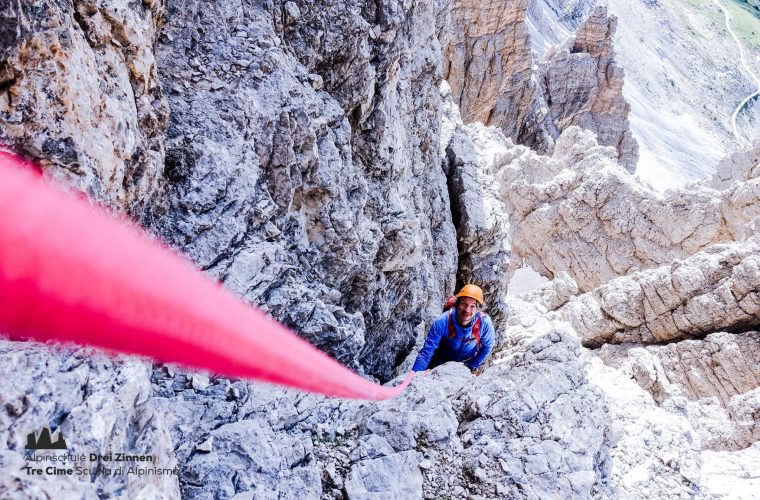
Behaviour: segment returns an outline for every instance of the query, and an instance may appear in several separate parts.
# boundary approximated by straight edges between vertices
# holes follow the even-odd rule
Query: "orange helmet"
[[[466,284],[460,291],[456,296],[459,297],[467,297],[475,299],[481,307],[484,305],[483,293],[481,288],[475,285],[471,284]]]

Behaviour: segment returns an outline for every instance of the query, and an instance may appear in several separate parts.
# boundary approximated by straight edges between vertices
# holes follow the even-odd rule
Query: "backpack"
[[[448,339],[454,338],[456,334],[454,323],[453,313],[457,298],[456,296],[449,296],[443,306],[443,312],[449,311],[448,324]],[[480,336],[481,320],[485,315],[480,312],[472,328],[472,333],[477,342],[478,350],[479,352],[482,347]]]

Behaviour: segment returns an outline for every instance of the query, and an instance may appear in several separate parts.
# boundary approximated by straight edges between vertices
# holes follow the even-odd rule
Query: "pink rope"
[[[86,202],[52,188],[17,158],[0,150],[0,330],[16,338],[72,342],[124,353],[148,356],[163,362],[172,362],[229,376],[259,380],[338,397],[384,400],[402,393],[415,374],[411,371],[399,386],[383,387],[360,377],[268,317],[230,294],[173,252],[148,237],[131,224],[105,214]]]

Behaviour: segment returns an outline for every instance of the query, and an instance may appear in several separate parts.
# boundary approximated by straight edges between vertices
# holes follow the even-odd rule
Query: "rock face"
[[[529,0],[511,0],[503,2],[494,2],[490,0],[454,0],[451,9],[451,33],[446,49],[446,66],[444,76],[451,87],[453,100],[460,110],[464,121],[469,123],[474,121],[500,127],[508,137],[519,137],[526,116],[530,114],[533,103],[536,99],[537,83],[536,76],[533,72],[533,59],[526,18]]]
[[[562,309],[560,315],[574,325],[583,338],[586,345],[598,347],[606,343],[640,343],[651,344],[702,336],[708,333],[721,330],[738,331],[760,326],[760,242],[757,237],[747,241],[713,246],[689,258],[671,265],[640,272],[616,279],[582,296]]]
[[[614,61],[613,38],[618,19],[608,16],[606,8],[598,6],[579,28],[574,38],[558,50],[550,52],[542,66],[545,99],[547,103],[553,128],[561,132],[573,125],[596,132],[600,144],[614,146],[618,153],[618,161],[630,172],[634,172],[638,158],[638,145],[629,128],[628,117],[631,108],[622,95],[624,72]]]
[[[146,464],[118,460],[118,453],[149,455],[154,457],[151,467],[173,470],[178,466],[169,432],[169,415],[159,411],[151,398],[150,365],[138,360],[105,358],[87,349],[51,349],[45,346],[0,340],[0,388],[0,440],[4,449],[0,454],[0,493],[4,496],[74,496],[85,498],[115,497],[176,498],[180,492],[177,474],[139,476],[125,472],[129,466]],[[37,459],[64,454],[85,455],[85,460],[66,462],[33,461],[27,458],[29,451],[24,449],[29,432],[37,434],[46,426],[51,426],[64,436],[68,450],[36,451],[32,452]],[[31,475],[23,468],[30,465],[45,469],[50,466],[87,470],[86,475],[57,476],[52,474]],[[123,475],[104,473],[105,467],[113,470],[125,466]],[[89,457],[91,453],[107,458],[94,460]]]
[[[739,150],[721,160],[715,168],[715,172],[712,176],[709,183],[710,187],[717,189],[725,189],[732,186],[738,182],[747,181],[756,178],[760,176],[760,143],[757,142],[750,147]]]
[[[457,289],[467,283],[476,283],[485,291],[486,311],[492,318],[498,339],[509,313],[506,301],[508,274],[511,258],[511,251],[509,243],[509,223],[493,172],[489,167],[488,151],[477,150],[469,138],[472,132],[465,132],[464,126],[457,109],[448,97],[448,88],[444,83],[442,91],[445,99],[442,135],[446,154],[444,169],[447,174],[453,221],[456,228],[459,254],[457,274]]]
[[[122,400],[141,410],[149,407],[157,425],[168,426],[176,450],[167,449],[161,459],[177,459],[181,494],[188,497],[233,496],[241,493],[254,498],[298,497],[307,498],[342,496],[341,489],[350,498],[397,495],[414,498],[439,496],[447,492],[501,496],[584,496],[611,491],[609,453],[613,437],[607,420],[605,401],[585,377],[579,339],[566,330],[539,331],[525,349],[503,357],[501,363],[476,379],[462,364],[448,364],[435,369],[430,376],[416,380],[400,399],[379,403],[332,400],[264,386],[211,377],[209,383],[194,387],[195,376],[165,366],[152,371],[153,395],[128,393],[123,389],[95,393],[84,401],[109,412],[82,413],[57,407],[59,395],[49,401],[49,410],[36,416],[33,425],[28,418],[41,404],[9,413],[11,405],[3,405],[3,422],[12,422],[17,437],[8,439],[10,451],[1,456],[5,467],[24,467],[20,451],[27,428],[63,418],[62,430],[73,449],[88,453],[101,449],[134,453],[146,446],[155,454],[157,444],[168,442],[165,427],[158,436],[151,425],[144,426],[135,443],[120,442],[123,424],[141,420],[127,414],[122,422],[75,432],[70,428],[98,415],[108,419]],[[59,355],[39,346],[29,349],[52,394],[65,394],[65,387],[81,390],[80,382],[50,375]],[[95,486],[67,476],[54,481],[27,480],[24,491],[71,491],[94,495]],[[101,490],[117,495],[138,492],[137,484],[126,487],[114,478],[100,478]],[[39,387],[23,384],[9,393],[11,402],[27,397],[40,398],[45,392]],[[139,486],[170,498],[178,497],[176,475],[172,482]],[[26,360],[23,351],[1,353],[4,369],[19,369],[11,360]],[[146,365],[135,364],[140,376],[130,375],[129,382],[148,385]],[[113,366],[103,366],[103,374],[115,375]],[[72,393],[72,406],[83,397]],[[0,491],[11,491],[11,483],[0,486]],[[89,436],[103,436],[105,444]]]
[[[135,8],[116,1],[59,6],[48,2],[37,8],[11,5],[3,9],[3,47],[0,59],[0,140],[42,162],[49,175],[103,203],[137,216],[154,232],[251,303],[257,304],[348,365],[382,379],[390,379],[393,366],[409,353],[427,318],[433,317],[455,284],[457,247],[439,144],[441,59],[439,36],[448,17],[446,2],[367,2],[299,4],[294,2],[226,3],[207,8],[198,3],[148,3]],[[167,101],[173,113],[167,125]]]
[[[668,496],[669,487],[685,496],[731,491],[718,477],[719,471],[751,478],[753,448],[758,440],[756,421],[760,383],[756,367],[760,343],[756,331],[760,325],[756,294],[760,287],[760,270],[757,266],[758,240],[753,235],[757,214],[755,151],[749,150],[725,160],[715,177],[662,197],[635,181],[615,163],[614,151],[597,145],[592,137],[571,127],[560,138],[551,159],[538,156],[484,127],[464,128],[476,151],[488,151],[479,160],[498,170],[510,215],[513,262],[519,262],[525,245],[537,241],[565,247],[565,251],[554,253],[547,247],[526,252],[538,258],[530,263],[537,266],[561,253],[565,263],[556,267],[555,280],[509,302],[512,314],[495,356],[496,366],[504,355],[524,349],[541,332],[556,322],[569,325],[593,349],[587,373],[590,382],[600,387],[608,400],[609,416],[618,430],[611,453],[611,483],[620,487],[620,492],[646,494],[653,488]],[[585,239],[583,234],[605,234],[598,226],[590,232],[576,225],[584,204],[589,207],[621,202],[634,192],[651,200],[642,204],[648,214],[641,227],[659,219],[662,235],[678,236],[673,221],[691,233],[679,239],[679,259],[660,267],[636,271],[627,270],[608,280],[584,281],[600,268],[588,249],[617,244],[613,236]],[[713,209],[698,209],[702,195],[720,208],[718,224],[684,227],[690,214],[709,214]],[[552,232],[542,236],[526,222],[532,217],[575,228],[566,233]],[[584,161],[600,184],[575,185],[575,171]],[[627,210],[617,210],[608,222],[626,227],[626,216],[637,216],[629,204]],[[554,213],[551,205],[564,198],[565,188],[578,203]],[[702,232],[719,238],[700,249],[688,241]],[[675,211],[673,199],[695,197],[688,212]],[[636,244],[634,255],[641,256],[654,247]],[[669,209],[670,227],[655,213]],[[636,225],[627,224],[626,237],[636,238]],[[617,248],[609,254],[616,259],[626,255]],[[709,472],[700,472],[702,462],[709,464]],[[577,244],[579,235],[589,245]],[[618,181],[609,182],[613,170]],[[542,193],[536,205],[535,190]],[[591,291],[576,297],[587,286]]]
[[[760,441],[760,428],[756,416],[760,408],[760,333],[754,332],[735,334],[722,332],[709,335],[703,341],[691,340],[660,346],[605,345],[599,352],[600,357],[606,364],[619,369],[651,394],[657,403],[671,411],[684,413],[700,436],[704,448],[719,450],[740,450]]]
[[[161,408],[172,408],[177,419],[171,435],[181,446],[177,452],[182,468],[183,495],[201,496],[210,491],[224,491],[226,496],[246,490],[257,498],[275,494],[308,498],[342,496],[341,490],[350,498],[399,495],[410,498],[430,498],[456,491],[461,495],[478,494],[493,497],[506,496],[585,495],[610,490],[608,456],[612,435],[605,418],[606,407],[597,390],[586,380],[579,339],[565,330],[538,331],[524,350],[504,356],[500,364],[475,379],[462,364],[447,364],[434,370],[428,377],[416,379],[400,399],[378,403],[332,400],[264,387],[216,379],[205,391],[188,390],[184,375],[153,374],[159,385],[156,403]],[[214,441],[210,452],[196,450],[211,435]]]
[[[592,359],[587,370],[589,381],[600,388],[609,405],[609,418],[613,423],[616,446],[610,451],[611,477],[617,497],[645,497],[650,494],[660,497],[690,498],[699,497],[709,498],[711,493],[700,473],[702,462],[701,446],[698,435],[689,420],[677,412],[671,412],[656,405],[651,396],[632,381],[599,361]],[[747,467],[750,462],[742,461],[742,466]]]
[[[439,142],[441,61],[437,37],[445,16],[445,8],[426,1],[413,5],[403,2],[300,5],[289,2],[255,5],[221,4],[209,9],[199,3],[167,2],[167,18],[157,55],[162,79],[170,90],[171,119],[167,136],[168,210],[156,213],[155,230],[237,293],[303,334],[308,340],[355,368],[387,380],[395,361],[410,352],[421,323],[440,309],[445,291],[453,290],[456,265],[456,239],[449,211],[445,177],[440,169]]]
[[[599,356],[607,365],[615,367],[650,393],[658,405],[673,413],[685,415],[699,435],[702,448],[713,450],[740,450],[760,440],[756,417],[760,403],[760,373],[757,369],[757,359],[760,354],[760,338],[755,330],[760,326],[760,310],[756,296],[760,286],[760,271],[757,267],[758,241],[754,238],[747,241],[714,246],[674,265],[640,272],[616,279],[559,307],[548,316],[568,321],[583,339],[584,346],[600,347]]]
[[[616,22],[599,8],[581,23],[591,4],[574,0],[549,16],[580,27],[568,42],[535,58],[527,19],[537,19],[536,2],[441,1],[183,2],[128,4],[108,0],[95,3],[0,6],[0,140],[40,159],[48,175],[134,216],[247,301],[258,305],[355,370],[386,381],[421,338],[446,295],[467,280],[483,285],[499,333],[490,366],[477,378],[457,362],[437,367],[393,401],[376,403],[331,399],[135,360],[102,358],[89,351],[0,341],[0,495],[178,498],[386,498],[702,497],[735,493],[721,477],[757,481],[760,297],[759,181],[756,148],[725,159],[716,177],[661,196],[625,171],[636,158],[611,41]],[[26,437],[47,425],[64,434],[69,452],[153,454],[156,465],[178,473],[147,477],[106,475],[106,459],[92,465],[94,478],[27,474]],[[524,264],[553,280],[522,296],[507,298],[506,285],[514,269]],[[456,42],[448,34],[457,29],[466,36]],[[550,152],[546,157],[513,140]]]
[[[639,270],[657,267],[694,254],[716,243],[731,241],[751,235],[756,219],[760,214],[760,180],[755,178],[736,183],[721,191],[713,189],[709,180],[661,195],[636,178],[629,175],[617,162],[616,153],[612,148],[599,146],[592,134],[573,127],[565,131],[558,141],[551,157],[541,156],[522,146],[517,146],[499,134],[475,127],[467,134],[477,150],[491,152],[484,159],[496,173],[509,215],[513,270],[523,261],[543,275],[553,276],[560,272],[569,272],[582,291],[589,291],[610,280]]]
[[[453,100],[460,108],[464,122],[477,122],[501,128],[506,136],[521,144],[530,146],[542,153],[550,152],[561,132],[574,124],[597,133],[600,144],[615,146],[620,161],[631,173],[636,169],[638,146],[629,129],[628,116],[630,108],[622,95],[623,71],[614,61],[613,38],[617,20],[608,16],[605,7],[597,7],[579,27],[575,36],[564,44],[549,51],[539,60],[531,47],[531,38],[529,22],[537,16],[535,3],[528,15],[528,1],[498,2],[455,1],[452,11],[452,24],[455,28],[446,49],[447,63],[445,75],[452,89]],[[575,11],[583,12],[588,6],[583,2],[575,4]],[[534,60],[540,64],[534,70]]]
[[[32,5],[28,3],[7,3],[0,7],[0,135],[0,141],[40,163],[48,176],[87,194],[94,200],[140,217],[159,193],[164,161],[163,135],[169,113],[157,72],[153,49],[163,12],[160,2],[147,1],[134,6],[123,0],[106,0],[97,2],[77,1],[72,4],[47,1]]]

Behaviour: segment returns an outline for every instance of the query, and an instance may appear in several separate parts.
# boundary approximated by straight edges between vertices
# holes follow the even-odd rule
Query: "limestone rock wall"
[[[548,0],[531,0],[528,7],[528,15],[531,41],[534,53],[538,56],[542,56],[552,47],[562,44],[580,25],[589,15],[595,6],[596,0],[564,0],[560,1]]]
[[[605,401],[585,377],[578,339],[565,330],[539,331],[527,350],[514,353],[476,379],[461,364],[447,364],[414,381],[400,398],[378,403],[328,399],[217,378],[200,390],[189,389],[183,373],[155,375],[161,388],[156,394],[159,407],[172,408],[178,419],[172,431],[175,442],[184,443],[177,453],[183,470],[181,480],[185,495],[200,495],[221,490],[226,496],[247,491],[256,497],[274,493],[311,498],[365,498],[370,495],[427,498],[453,493],[459,495],[478,494],[489,497],[590,494],[597,491],[610,492],[608,455],[613,435],[606,419]],[[199,413],[209,417],[198,422]]]
[[[445,48],[447,58],[444,76],[451,87],[453,100],[460,110],[464,121],[468,123],[474,121],[501,127],[507,136],[514,137],[520,134],[525,116],[530,112],[532,103],[537,97],[537,81],[533,71],[533,58],[526,18],[529,0],[512,0],[500,2],[489,0],[454,0],[451,10],[451,29],[448,42]]]
[[[540,4],[517,0],[505,2],[478,1],[455,1],[452,8],[452,28],[446,48],[446,80],[451,84],[453,100],[460,108],[464,122],[478,122],[500,128],[506,136],[519,143],[527,145],[542,153],[550,153],[561,132],[574,124],[596,133],[601,144],[615,146],[620,162],[633,173],[638,157],[638,146],[631,134],[628,119],[630,107],[622,95],[623,71],[614,61],[613,37],[617,20],[609,15],[604,7],[596,7],[579,26],[572,38],[546,51],[533,50],[531,39],[544,36],[535,30],[532,20],[543,18]],[[589,10],[589,4],[578,2],[571,13]]]
[[[628,171],[634,172],[638,156],[638,145],[631,133],[628,118],[631,109],[622,94],[624,76],[623,69],[614,62],[613,36],[617,25],[617,18],[608,16],[606,8],[598,6],[577,30],[573,39],[557,50],[550,52],[542,63],[542,71],[545,97],[554,129],[560,132],[573,125],[596,132],[599,144],[614,146],[618,153],[618,160]]]
[[[163,11],[161,2],[149,1],[134,5],[124,0],[53,2],[4,2],[0,9],[0,142],[38,162],[48,176],[88,194],[92,199],[141,218],[159,194],[164,162],[164,133],[168,116],[168,108],[157,73],[153,47],[160,28]]]
[[[157,232],[226,284],[233,291],[266,310],[345,363],[386,380],[397,359],[410,352],[419,326],[439,309],[445,291],[454,289],[456,243],[445,179],[440,167],[439,145],[441,57],[437,37],[445,17],[444,6],[431,3],[386,2],[380,7],[360,2],[342,4],[226,3],[209,8],[205,3],[170,2],[157,57],[173,113],[167,135],[168,210],[158,212],[154,224]]]
[[[619,165],[615,150],[599,145],[593,135],[571,126],[559,139],[551,156],[542,156],[495,133],[472,132],[468,135],[478,149],[493,151],[487,160],[496,173],[509,214],[513,269],[522,261],[547,277],[568,271],[582,291],[589,291],[610,280],[639,270],[657,267],[694,254],[716,243],[733,241],[751,236],[760,212],[759,181],[755,178],[738,182],[722,190],[715,190],[710,179],[662,195],[628,173]]]
[[[99,2],[0,6],[0,126],[0,140],[43,162],[48,175],[134,216],[238,295],[264,309],[355,370],[386,381],[423,335],[445,296],[467,279],[483,285],[500,335],[490,366],[477,378],[457,363],[437,368],[392,402],[372,403],[331,399],[134,360],[108,360],[90,353],[21,343],[0,343],[0,469],[0,497],[24,494],[55,496],[321,498],[481,496],[486,497],[705,497],[721,491],[720,474],[747,477],[757,464],[759,268],[757,155],[753,149],[726,159],[715,178],[661,196],[626,172],[636,148],[626,140],[627,114],[610,41],[615,22],[597,9],[568,44],[549,52],[535,71],[525,2],[407,1],[237,1],[124,4],[106,0]],[[47,424],[63,431],[72,452],[148,452],[180,475],[143,479],[97,476],[93,482],[25,475],[23,449],[26,433]],[[527,294],[507,301],[506,282],[523,261],[553,281]],[[456,104],[466,118],[500,125],[501,130],[461,121]],[[512,140],[554,151],[546,157]],[[451,79],[452,94],[438,88],[445,74]],[[574,2],[567,9],[586,12],[588,5]]]
[[[530,345],[537,333],[555,323],[566,324],[591,348],[588,379],[602,390],[608,401],[610,419],[622,425],[610,454],[613,467],[610,481],[628,493],[671,488],[683,495],[727,491],[716,470],[751,479],[753,450],[758,439],[756,422],[759,381],[755,366],[759,343],[756,332],[760,325],[756,294],[760,289],[757,240],[756,155],[752,148],[725,159],[715,177],[661,196],[623,171],[612,148],[601,147],[590,134],[571,127],[560,137],[552,157],[542,157],[505,139],[498,131],[481,126],[464,128],[476,151],[487,151],[478,160],[498,172],[508,213],[514,263],[524,258],[537,269],[557,256],[563,261],[552,268],[553,281],[508,302],[511,314],[493,363]],[[603,247],[612,259],[628,259],[612,233],[600,228],[608,224],[633,242],[632,258],[662,254],[647,236],[638,241],[638,226],[668,236],[677,256],[664,257],[661,265],[643,264],[600,278],[599,270],[616,261],[592,257]],[[603,207],[622,202],[619,209],[599,211],[603,224],[587,230],[583,225],[584,207]],[[555,212],[552,208],[567,192],[577,201]],[[588,168],[590,184],[575,184],[577,169]],[[542,236],[527,220],[555,226]],[[639,205],[626,202],[629,196],[649,200]],[[525,251],[537,240],[548,246]],[[701,223],[690,227],[689,217],[696,217]],[[556,229],[566,224],[570,228],[564,235]],[[709,463],[709,472],[703,472],[701,463]],[[555,254],[551,245],[565,248]],[[534,204],[536,191],[542,201]]]
[[[700,253],[671,265],[644,271],[616,279],[582,296],[562,309],[561,316],[575,325],[588,346],[599,346],[606,343],[640,343],[651,344],[701,336],[719,330],[738,331],[760,326],[760,259],[758,255],[760,244],[757,237],[747,241],[713,246]]]
[[[599,356],[606,364],[617,368],[651,394],[658,404],[675,412],[684,412],[693,423],[705,448],[717,450],[740,450],[760,441],[760,428],[756,416],[760,408],[760,333],[754,331],[736,334],[721,332],[708,335],[704,340],[688,340],[661,346],[605,345],[599,350]]]
[[[707,497],[725,491],[725,486],[716,476],[717,470],[743,477],[737,492],[749,485],[746,478],[752,478],[752,448],[741,449],[756,442],[753,414],[756,410],[757,379],[752,366],[757,348],[756,333],[743,334],[715,333],[703,340],[690,340],[663,345],[644,346],[640,344],[605,345],[601,349],[583,351],[589,360],[585,370],[588,380],[603,395],[608,407],[608,417],[612,422],[612,445],[609,455],[611,465],[610,482],[619,497],[656,491],[658,495]],[[556,323],[561,312],[583,297],[576,298],[577,288],[569,275],[565,274],[529,293],[509,299],[512,314],[502,343],[497,350],[497,366],[503,356],[526,349],[545,329]],[[582,326],[567,326],[583,334]]]
[[[448,95],[448,85],[444,82],[442,91],[445,98],[442,137],[442,145],[445,149],[446,155],[443,168],[447,175],[453,222],[457,230],[458,257],[457,280],[457,289],[467,283],[475,283],[484,290],[486,305],[485,310],[492,318],[497,338],[501,336],[509,311],[506,301],[508,276],[511,259],[508,215],[505,211],[496,180],[487,160],[480,156],[489,155],[487,151],[477,150],[469,137],[472,133],[465,132],[464,128],[477,125],[463,125],[459,112]]]
[[[105,496],[117,498],[149,497],[154,498],[177,498],[180,493],[178,477],[174,475],[107,475],[102,469],[147,464],[117,461],[117,453],[153,455],[154,461],[149,465],[164,469],[175,469],[178,465],[169,431],[171,427],[170,413],[161,411],[153,402],[149,363],[129,358],[109,359],[89,349],[53,348],[37,344],[0,340],[1,373],[0,388],[0,441],[3,449],[0,453],[0,496],[101,498]],[[48,425],[63,434],[70,456],[84,454],[86,460],[71,462],[34,462],[25,458],[28,432],[38,433]],[[64,476],[49,474],[31,475],[25,466],[87,469],[89,474]],[[36,450],[34,456],[60,455],[67,452]],[[110,460],[90,460],[90,453],[113,458]]]
[[[353,368],[386,380],[455,285],[457,243],[450,212],[446,178],[441,168],[440,136],[442,59],[439,38],[448,20],[447,2],[264,2],[232,1],[210,6],[200,2],[152,2],[136,6],[118,1],[41,4],[38,8],[14,3],[3,8],[3,47],[0,59],[0,141],[42,163],[49,176],[118,210],[128,212],[239,295],[256,304]]]

